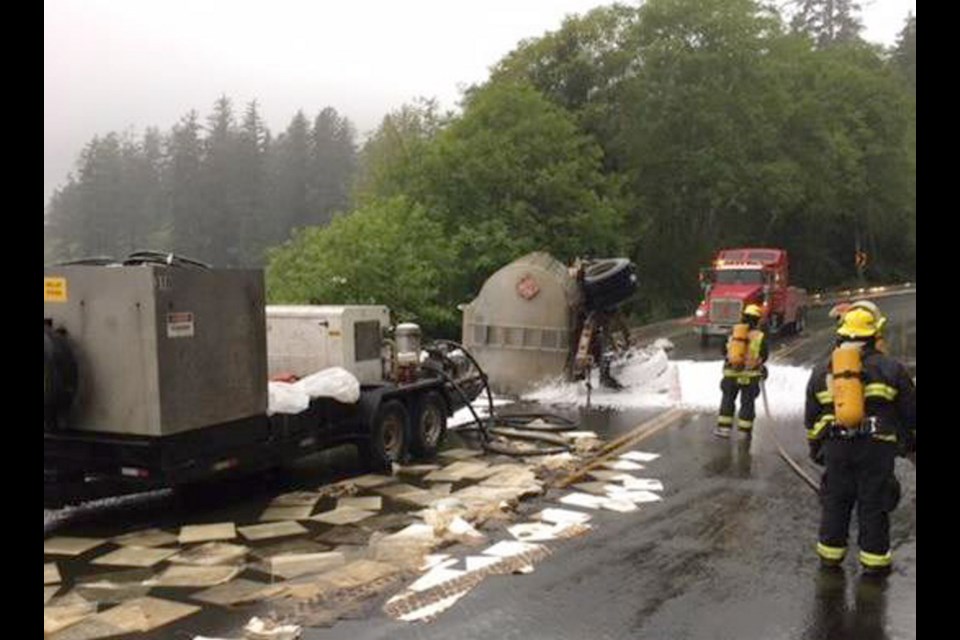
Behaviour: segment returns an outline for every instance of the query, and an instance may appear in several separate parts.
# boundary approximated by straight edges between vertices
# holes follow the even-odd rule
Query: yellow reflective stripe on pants
[[[739,419],[738,424],[738,429],[746,431],[751,430],[753,425],[753,421],[749,420]]]
[[[718,417],[718,425],[733,425],[733,417],[729,416],[722,416],[722,415]]]
[[[859,551],[859,560],[861,564],[867,567],[884,567],[889,566],[892,562],[892,553],[889,551],[884,554],[875,554],[863,551]]]
[[[834,414],[824,414],[807,432],[807,440],[816,440],[820,438],[828,426],[832,424],[835,419]]]
[[[844,558],[846,551],[846,547],[833,547],[820,542],[818,542],[816,549],[819,556],[827,560],[835,561],[839,561]]]
[[[725,369],[723,373],[724,377],[743,379],[747,380],[742,384],[748,384],[753,379],[761,376],[762,374],[761,370]]]
[[[881,398],[893,401],[898,393],[897,389],[889,385],[882,383],[869,383],[864,388],[864,396],[868,398]]]

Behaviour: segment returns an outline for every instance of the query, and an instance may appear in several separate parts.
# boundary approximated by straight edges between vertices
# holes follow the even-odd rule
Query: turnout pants
[[[824,442],[825,471],[821,483],[822,512],[819,532],[818,555],[827,562],[840,563],[846,552],[849,527],[853,507],[857,507],[859,561],[866,569],[883,569],[891,564],[889,525],[889,515],[899,500],[900,488],[894,473],[896,448],[894,444],[876,441],[866,436],[853,438],[831,437]]]
[[[736,409],[736,397],[740,394],[740,405],[738,425],[739,430],[751,431],[755,417],[755,402],[760,392],[760,376],[725,376],[721,382],[722,397],[718,420],[718,426],[723,427],[733,427],[733,419]]]

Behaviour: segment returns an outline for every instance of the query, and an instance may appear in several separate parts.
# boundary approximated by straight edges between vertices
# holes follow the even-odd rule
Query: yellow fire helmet
[[[876,336],[878,331],[878,318],[870,311],[860,307],[854,307],[845,313],[837,330],[837,335],[848,338],[866,338]]]
[[[882,313],[877,305],[871,301],[867,300],[858,300],[849,305],[848,310],[857,309],[857,308],[866,310],[873,314],[876,319],[876,328],[877,334],[882,333],[883,328],[887,321],[887,318]]]
[[[758,318],[762,317],[762,311],[761,307],[755,304],[748,304],[743,311],[743,315]]]

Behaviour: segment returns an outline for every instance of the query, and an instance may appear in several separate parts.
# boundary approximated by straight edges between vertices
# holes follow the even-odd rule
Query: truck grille
[[[735,299],[717,299],[711,301],[710,310],[710,321],[714,323],[733,324],[737,323],[740,319],[742,308],[742,301]]]

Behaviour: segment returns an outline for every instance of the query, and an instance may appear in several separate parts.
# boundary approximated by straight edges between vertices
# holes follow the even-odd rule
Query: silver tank
[[[548,380],[562,378],[566,373],[573,344],[576,319],[581,300],[580,289],[567,267],[546,253],[536,252],[522,257],[498,270],[484,284],[478,296],[463,308],[463,333],[462,342],[475,357],[488,375],[492,389],[498,393],[517,395],[529,391]]]
[[[396,353],[397,362],[401,365],[410,365],[419,363],[420,359],[421,329],[417,324],[411,323],[402,323],[397,326],[395,331]]]

